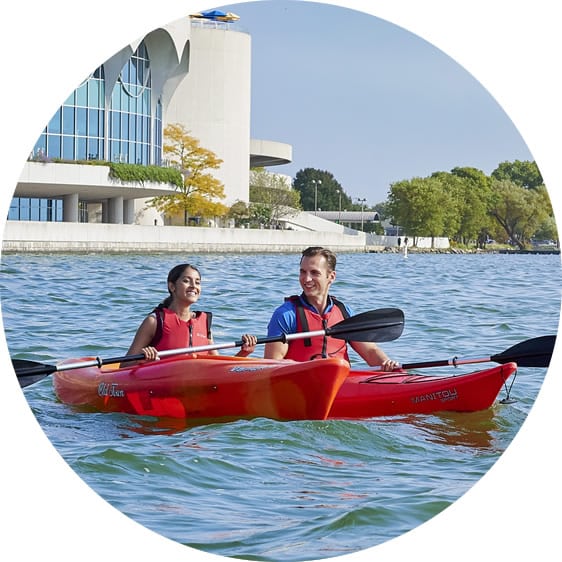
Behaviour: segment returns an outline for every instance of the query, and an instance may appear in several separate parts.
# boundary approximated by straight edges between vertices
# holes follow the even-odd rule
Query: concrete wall
[[[325,232],[302,232],[281,230],[156,226],[104,224],[55,223],[39,222],[7,221],[3,235],[2,252],[154,252],[165,251],[188,252],[271,252],[276,253],[302,251],[306,246],[321,245],[329,247],[335,251],[361,252],[366,250],[365,243],[365,234],[347,235]]]
[[[308,246],[325,246],[335,251],[357,252],[378,251],[388,248],[397,248],[397,237],[375,236],[356,231],[350,233],[254,229],[217,228],[96,223],[92,224],[53,222],[7,221],[3,235],[2,252],[169,252],[268,252],[277,253],[301,251]],[[428,238],[416,238],[416,248],[449,249],[449,241],[445,238],[434,239]],[[412,247],[413,239],[410,237],[408,246]]]

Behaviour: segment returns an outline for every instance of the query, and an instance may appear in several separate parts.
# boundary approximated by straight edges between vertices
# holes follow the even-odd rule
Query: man
[[[284,333],[293,333],[323,330],[354,314],[352,310],[328,293],[336,277],[336,255],[328,249],[320,247],[310,247],[302,252],[300,267],[299,281],[303,291],[301,295],[286,298],[285,303],[275,310],[268,325],[268,336],[278,336]],[[275,359],[286,358],[301,361],[322,357],[341,357],[349,361],[346,341],[324,336],[293,340],[288,343],[274,342],[265,345],[264,358]],[[398,362],[392,360],[373,342],[349,342],[353,349],[371,366],[379,366],[388,371],[398,367]]]

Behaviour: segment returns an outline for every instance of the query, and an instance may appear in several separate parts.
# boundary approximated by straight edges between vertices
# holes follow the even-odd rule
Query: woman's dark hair
[[[175,266],[169,271],[167,279],[167,284],[170,295],[160,303],[159,307],[167,308],[171,303],[173,299],[172,293],[169,290],[169,283],[176,283],[186,269],[191,269],[196,271],[201,278],[201,275],[198,268],[188,263],[183,263]]]

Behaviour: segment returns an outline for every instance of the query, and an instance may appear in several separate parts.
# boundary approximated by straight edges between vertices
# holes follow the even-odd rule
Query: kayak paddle
[[[400,309],[390,308],[384,308],[358,314],[348,318],[328,328],[321,330],[267,337],[257,339],[257,344],[263,344],[275,342],[282,342],[286,343],[293,340],[326,335],[337,339],[366,342],[384,342],[396,340],[402,333],[404,325],[404,314]],[[143,360],[146,356],[139,354],[102,359],[98,357],[93,359],[79,362],[56,365],[50,365],[29,360],[13,359],[12,363],[21,387],[23,388],[41,380],[54,372],[126,362]],[[242,347],[245,343],[240,340],[233,342],[212,344],[160,351],[158,355],[162,358],[170,356],[231,348]]]
[[[489,362],[493,362],[503,364],[511,362],[515,362],[520,367],[548,367],[550,362],[557,336],[551,335],[533,338],[523,341],[498,354],[483,358],[464,359],[455,357],[451,359],[403,364],[399,367],[406,370],[429,367],[434,367]]]

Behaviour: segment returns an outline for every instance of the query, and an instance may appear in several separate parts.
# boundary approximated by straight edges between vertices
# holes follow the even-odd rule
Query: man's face
[[[299,281],[305,295],[309,299],[323,299],[328,293],[331,285],[335,279],[336,275],[335,271],[329,271],[326,259],[320,255],[303,258],[300,265]]]

